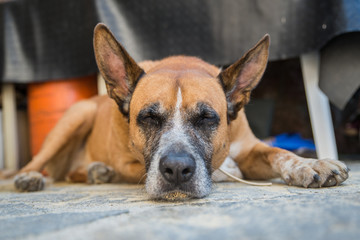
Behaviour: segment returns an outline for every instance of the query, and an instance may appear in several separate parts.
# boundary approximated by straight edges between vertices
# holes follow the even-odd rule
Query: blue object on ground
[[[303,148],[307,149],[316,151],[315,145],[313,141],[308,139],[304,139],[297,133],[292,134],[286,133],[278,135],[274,137],[274,139],[271,143],[272,146],[292,151],[292,150],[296,150],[302,148]]]

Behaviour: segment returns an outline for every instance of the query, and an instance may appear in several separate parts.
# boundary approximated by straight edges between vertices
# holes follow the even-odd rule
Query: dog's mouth
[[[191,193],[185,192],[186,191],[177,190],[173,190],[175,191],[170,191],[163,194],[158,198],[159,200],[172,201],[184,201],[188,200],[192,198]]]
[[[178,186],[173,186],[165,181],[163,180],[159,180],[157,185],[153,188],[154,185],[147,183],[146,186],[146,190],[150,196],[150,199],[164,201],[186,201],[192,199],[198,199],[202,198],[206,196],[210,193],[211,189],[211,180],[207,182],[207,178],[205,178],[195,184],[194,182],[190,182],[184,185]]]

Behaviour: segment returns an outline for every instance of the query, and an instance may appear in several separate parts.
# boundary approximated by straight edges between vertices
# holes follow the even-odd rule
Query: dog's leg
[[[281,177],[287,184],[291,185],[307,187],[326,187],[338,185],[347,179],[349,170],[345,164],[337,160],[323,159],[324,160],[302,158],[288,151],[281,149],[267,146],[266,144],[259,142],[254,146],[244,159],[237,159],[240,168],[245,177],[249,179],[268,179],[277,177]]]
[[[87,101],[82,101],[72,106],[64,115],[46,138],[40,151],[20,172],[15,178],[15,187],[21,191],[37,191],[43,189],[45,180],[43,176],[39,173],[44,169],[45,165],[56,159],[57,155],[64,149],[67,151],[73,151],[72,147],[68,145],[73,144],[73,139],[76,139],[80,141],[87,136],[92,127],[95,116],[97,105],[94,101],[86,100]],[[55,165],[59,168],[57,170],[60,172],[70,168],[71,162],[68,164],[63,164],[65,163],[60,161]]]

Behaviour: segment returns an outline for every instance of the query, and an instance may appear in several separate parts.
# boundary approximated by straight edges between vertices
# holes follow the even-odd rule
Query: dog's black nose
[[[172,153],[165,156],[160,159],[160,171],[161,173],[168,182],[176,184],[180,184],[189,180],[190,180],[194,173],[196,168],[195,160],[188,154],[186,153]]]

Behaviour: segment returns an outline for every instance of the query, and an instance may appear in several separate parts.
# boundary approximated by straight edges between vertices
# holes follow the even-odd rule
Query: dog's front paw
[[[345,181],[348,177],[349,168],[345,164],[341,162],[336,160],[326,159],[321,160],[315,159],[307,159],[298,157],[300,158],[288,160],[283,166],[282,173],[282,177],[285,182],[289,185],[301,186],[306,187],[314,188],[323,187],[329,187],[333,186],[338,185]]]
[[[115,175],[115,172],[113,168],[101,162],[93,162],[95,163],[91,163],[88,168],[88,177],[87,179],[88,183],[93,184],[110,183]]]
[[[20,191],[24,192],[28,192],[39,191],[43,189],[44,189],[45,184],[45,180],[44,176],[40,173],[39,172],[31,171],[32,172],[27,172],[21,173],[15,176],[14,180],[15,188]]]

